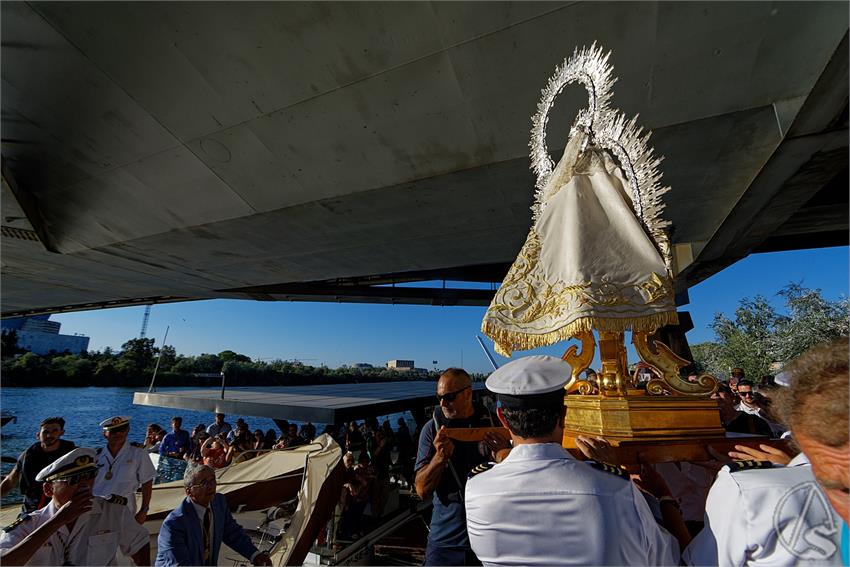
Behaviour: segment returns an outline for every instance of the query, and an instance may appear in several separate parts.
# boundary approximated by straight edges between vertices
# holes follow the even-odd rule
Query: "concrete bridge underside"
[[[527,147],[531,116],[545,81],[572,49],[595,41],[611,51],[617,77],[614,104],[652,130],[655,150],[664,156],[664,182],[672,186],[665,215],[673,222],[681,303],[687,302],[687,288],[753,252],[839,245],[848,243],[848,6],[847,2],[405,3],[2,3],[2,316],[205,298],[378,302],[485,305],[491,290],[393,287],[384,284],[431,280],[501,281],[529,230],[533,185]],[[585,102],[584,90],[575,86],[562,93],[549,125],[551,151],[557,158],[575,113]]]

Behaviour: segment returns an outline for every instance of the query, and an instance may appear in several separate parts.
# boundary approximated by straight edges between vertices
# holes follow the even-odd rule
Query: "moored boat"
[[[13,423],[17,422],[17,416],[7,412],[3,411],[4,412],[0,412],[0,427],[7,425],[9,423]]]

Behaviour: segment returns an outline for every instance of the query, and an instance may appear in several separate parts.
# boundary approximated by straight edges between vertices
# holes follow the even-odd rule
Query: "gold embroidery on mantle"
[[[482,322],[482,331],[496,341],[496,352],[508,356],[516,349],[524,350],[552,344],[593,328],[598,331],[615,332],[630,330],[651,332],[663,325],[678,323],[673,296],[672,283],[668,277],[653,272],[645,280],[632,284],[616,284],[603,277],[600,281],[569,284],[548,281],[538,266],[542,246],[539,235],[532,228],[522,249],[496,294]],[[563,316],[576,314],[571,320],[562,321]],[[657,311],[647,313],[648,307]]]

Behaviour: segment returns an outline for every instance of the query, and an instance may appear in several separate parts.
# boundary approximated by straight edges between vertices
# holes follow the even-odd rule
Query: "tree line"
[[[228,350],[219,353],[194,356],[179,355],[173,346],[155,347],[153,338],[130,339],[116,352],[111,349],[77,354],[58,353],[42,356],[18,350],[14,331],[2,332],[2,386],[119,386],[136,387],[149,385],[157,359],[160,363],[156,381],[157,386],[187,386],[218,385],[220,378],[201,378],[198,374],[217,375],[224,369],[228,386],[278,386],[412,380],[437,380],[437,372],[400,372],[378,367],[370,368],[311,366],[295,361],[254,361],[250,357]],[[784,301],[784,310],[777,309],[763,296],[742,299],[732,317],[717,312],[711,325],[716,340],[692,345],[691,349],[697,369],[721,377],[728,376],[732,367],[743,367],[747,376],[757,381],[764,376],[776,374],[781,367],[815,345],[847,336],[850,329],[850,300],[846,297],[831,301],[823,298],[821,292],[792,283],[783,288],[778,294]],[[473,379],[482,380],[485,375],[473,375]]]
[[[125,342],[117,353],[108,347],[101,351],[84,352],[80,354],[54,353],[42,356],[29,352],[16,352],[14,331],[3,333],[3,350],[2,375],[4,387],[21,386],[26,387],[49,386],[53,387],[78,386],[138,387],[149,385],[158,359],[156,386],[219,386],[220,372],[225,371],[227,386],[289,386],[386,381],[437,380],[437,372],[401,372],[378,367],[360,368],[345,366],[335,369],[322,365],[316,367],[288,360],[256,361],[245,355],[228,350],[215,354],[201,354],[197,356],[179,355],[173,346],[155,347],[153,338],[136,338]]]
[[[810,289],[796,283],[790,283],[777,293],[784,303],[784,309],[776,309],[767,298],[760,295],[740,300],[739,305],[732,317],[717,312],[710,327],[714,332],[716,340],[693,345],[691,349],[698,370],[718,376],[728,377],[732,367],[741,367],[745,372],[746,377],[758,383],[762,377],[776,375],[785,364],[793,360],[813,346],[847,337],[850,330],[850,299],[845,296],[833,301],[825,299],[819,289]]]

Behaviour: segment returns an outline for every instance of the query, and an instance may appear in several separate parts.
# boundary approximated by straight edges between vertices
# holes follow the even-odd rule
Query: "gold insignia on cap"
[[[120,424],[122,420],[121,419],[120,417],[114,417],[111,422],[113,424],[111,425],[116,425]]]

